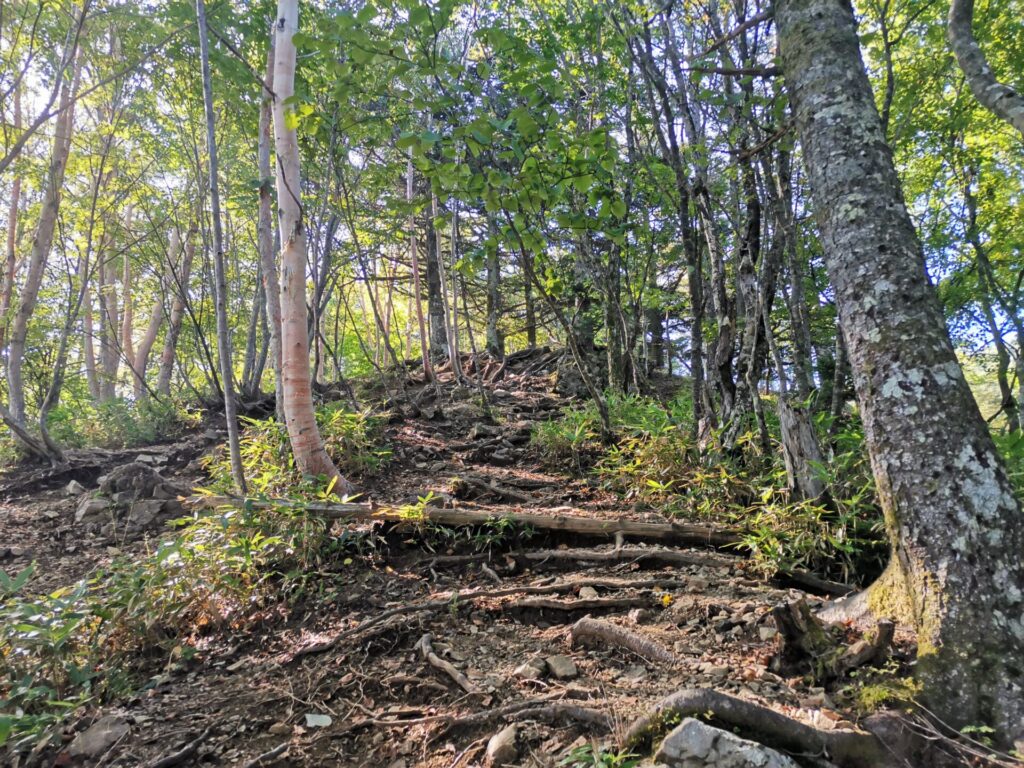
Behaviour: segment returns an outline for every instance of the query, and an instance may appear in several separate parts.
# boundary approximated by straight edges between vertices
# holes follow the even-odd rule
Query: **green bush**
[[[776,419],[767,419],[775,444],[769,453],[762,454],[756,433],[740,434],[738,452],[700,451],[693,438],[691,403],[688,391],[665,403],[632,395],[609,395],[608,404],[615,439],[607,446],[599,442],[600,421],[596,407],[590,402],[566,411],[560,419],[536,426],[531,441],[544,462],[561,467],[571,466],[626,499],[656,507],[667,516],[701,521],[740,530],[742,548],[752,553],[754,567],[768,573],[803,568],[846,581],[860,581],[879,572],[887,553],[881,515],[875,500],[874,486],[862,434],[856,422],[830,438],[834,453],[828,465],[820,468],[829,491],[829,499],[813,502],[793,498],[788,490]],[[828,423],[817,425],[824,440]],[[775,412],[766,400],[766,412]]]
[[[143,446],[178,438],[199,422],[199,415],[182,404],[168,399],[145,398],[135,401],[118,398],[100,403],[84,402],[62,403],[52,410],[47,419],[48,430],[59,445],[69,448],[79,448],[89,446],[109,448],[126,448]]]

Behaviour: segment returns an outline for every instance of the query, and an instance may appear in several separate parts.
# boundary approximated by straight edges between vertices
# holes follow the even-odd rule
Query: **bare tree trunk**
[[[974,0],[952,0],[949,13],[947,34],[950,44],[972,92],[982,106],[1011,125],[1024,137],[1024,97],[1015,90],[999,82],[987,62],[973,35]]]
[[[282,365],[286,422],[293,453],[298,468],[305,475],[326,477],[337,494],[349,494],[352,490],[350,483],[341,476],[325,449],[317,426],[310,381],[306,296],[306,240],[302,215],[299,147],[294,127],[289,127],[285,101],[293,95],[296,58],[296,50],[292,39],[298,28],[298,0],[279,0],[275,29],[275,65],[274,70],[275,96],[273,112],[277,161],[277,193],[282,250],[280,259],[282,328]]]
[[[524,292],[527,344],[530,349],[537,347],[537,324],[536,309],[532,281],[529,276],[532,272],[533,255],[524,251],[522,255],[524,271]]]
[[[151,308],[149,320],[145,333],[136,352],[132,370],[134,378],[133,392],[136,399],[143,397],[148,391],[145,385],[146,373],[151,353],[164,318],[165,310],[165,296],[168,286],[168,281],[166,277],[158,283],[158,293]],[[168,252],[168,263],[171,269],[181,260],[179,253],[181,249],[180,234],[175,226],[170,233]]]
[[[438,362],[450,356],[448,341],[448,333],[440,263],[441,258],[438,235],[432,206],[426,229],[426,265],[430,346],[430,355],[433,362]]]
[[[116,243],[112,234],[113,224],[109,219],[107,225],[108,230],[103,234],[98,255],[98,295],[100,311],[100,356],[101,374],[99,378],[100,401],[111,401],[116,395],[116,379],[120,361],[119,336],[121,326],[118,305],[116,282],[111,262]]]
[[[274,78],[275,36],[271,33],[268,51],[264,90],[259,119],[258,156],[258,171],[260,175],[258,226],[258,242],[269,333],[270,353],[275,379],[275,413],[280,424],[285,421],[282,375],[280,291],[274,245],[273,220],[273,173],[270,160],[270,150],[272,142],[272,115]]]
[[[849,0],[780,0],[775,7],[780,57],[795,108],[796,122],[840,319],[848,349],[879,497],[889,529],[894,555],[888,571],[860,601],[882,612],[901,604],[918,630],[917,673],[924,703],[953,729],[972,724],[993,725],[998,743],[1007,744],[1024,735],[1024,626],[1020,623],[1024,602],[1024,518],[1002,461],[958,363],[937,295],[927,279],[921,247],[907,210],[860,53],[855,18]]]
[[[132,280],[131,261],[128,250],[123,255],[122,290],[122,318],[120,336],[121,340],[120,345],[122,355],[130,371],[135,372],[135,355],[133,335],[134,331],[134,309],[132,292],[133,288]],[[125,229],[127,238],[131,238],[131,228],[133,220],[133,207],[129,204],[125,216]]]
[[[25,282],[21,289],[12,326],[8,356],[8,391],[11,418],[21,425],[26,424],[26,407],[22,372],[29,320],[34,312],[39,291],[53,241],[56,222],[61,202],[66,165],[70,153],[74,111],[73,102],[79,86],[81,61],[77,51],[70,51],[74,75],[69,82],[65,82],[60,101],[61,112],[54,126],[54,137],[48,173],[46,179],[41,211],[26,272]]]
[[[14,283],[17,261],[17,246],[18,242],[17,231],[22,180],[19,173],[12,180],[7,220],[6,247],[3,271],[0,275],[0,350],[3,350],[7,340],[8,316]],[[15,132],[20,132],[22,125],[22,117],[20,91],[20,85],[15,86],[13,97],[13,118]]]
[[[500,266],[495,223],[492,218],[488,218],[488,235],[494,239],[494,246],[487,245],[486,262],[487,288],[487,307],[486,349],[492,355],[498,358],[504,358],[505,352],[504,339],[498,325],[502,310],[500,287]]]
[[[412,151],[410,147],[406,170],[406,201],[410,208],[408,226],[410,247],[411,267],[413,275],[413,300],[418,324],[421,353],[425,377],[430,381],[434,376],[428,350],[428,340],[422,305],[422,294],[420,268],[418,254],[418,235],[416,225],[415,215],[411,208],[414,195],[414,168],[412,160]]]
[[[83,326],[83,348],[84,366],[88,390],[93,400],[98,402],[101,395],[97,371],[94,339],[95,333],[93,298],[91,288],[87,287],[84,299]]]
[[[175,361],[177,345],[186,308],[188,290],[196,247],[195,236],[197,227],[192,223],[186,236],[184,248],[180,260],[170,264],[174,293],[174,298],[171,305],[164,345],[161,354],[157,385],[158,395],[169,396]]]
[[[199,36],[204,97],[211,211],[213,231],[214,266],[215,276],[215,300],[219,359],[232,474],[237,488],[243,495],[247,490],[240,453],[239,434],[232,359],[230,328],[227,315],[227,289],[219,192],[218,163],[215,129],[215,118],[210,70],[205,5],[204,0],[196,0],[196,6]]]

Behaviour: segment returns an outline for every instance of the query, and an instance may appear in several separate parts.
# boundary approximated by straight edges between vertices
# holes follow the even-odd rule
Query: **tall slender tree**
[[[246,493],[246,482],[241,458],[231,345],[231,330],[228,323],[227,310],[227,285],[224,258],[224,249],[219,192],[219,181],[215,125],[215,116],[209,58],[209,44],[204,0],[196,0],[206,125],[207,154],[214,251],[215,293],[218,352],[231,466],[234,482],[240,492]],[[128,301],[126,284],[125,302]]]
[[[326,477],[337,494],[352,493],[352,486],[339,472],[326,451],[317,424],[311,389],[306,293],[306,238],[303,214],[300,160],[294,113],[286,103],[294,94],[296,48],[293,38],[298,29],[298,0],[279,0],[276,20],[274,25],[275,47],[273,120],[277,161],[276,180],[281,246],[280,263],[282,375],[286,424],[296,465],[306,475]]]

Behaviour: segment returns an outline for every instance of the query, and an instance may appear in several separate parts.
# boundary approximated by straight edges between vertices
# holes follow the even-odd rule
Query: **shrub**
[[[633,395],[609,395],[608,402],[615,441],[603,447],[597,439],[600,423],[596,408],[590,402],[568,410],[560,419],[537,426],[531,442],[544,461],[559,466],[571,465],[624,498],[655,506],[666,516],[700,520],[740,530],[742,548],[752,553],[754,567],[768,573],[804,568],[846,581],[859,581],[880,571],[887,553],[881,515],[875,500],[873,481],[860,427],[855,421],[832,437],[833,455],[828,465],[820,468],[830,493],[828,499],[814,502],[792,498],[789,490],[774,418],[767,423],[776,443],[772,451],[762,455],[755,432],[739,436],[737,443],[747,449],[734,453],[716,451],[702,454],[692,437],[692,410],[688,391],[665,404]],[[827,435],[827,423],[818,424],[820,434]]]
[[[167,399],[144,398],[136,401],[119,398],[99,403],[89,401],[61,404],[54,408],[48,416],[47,425],[52,437],[62,446],[72,448],[91,446],[110,448],[127,448],[153,444],[177,438],[198,423],[199,415],[180,403]]]
[[[324,488],[323,478],[302,478],[295,467],[285,426],[272,418],[261,420],[243,418],[245,427],[240,439],[242,460],[250,493],[259,496],[289,496],[299,498],[315,498]],[[391,451],[381,446],[385,416],[368,411],[352,412],[336,402],[317,408],[317,420],[327,451],[343,476],[364,477],[374,475],[390,460]],[[211,490],[227,492],[232,489],[230,461],[223,447],[206,458],[206,470],[211,479]]]

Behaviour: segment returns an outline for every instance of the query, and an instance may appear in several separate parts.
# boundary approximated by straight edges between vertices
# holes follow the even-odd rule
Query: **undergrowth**
[[[94,447],[111,448],[130,448],[155,444],[180,437],[198,425],[200,418],[199,412],[168,398],[158,399],[147,397],[135,401],[119,398],[102,402],[84,401],[57,405],[49,415],[47,425],[52,437],[63,447],[72,448]]]
[[[324,478],[302,477],[295,466],[285,426],[273,418],[261,420],[242,418],[244,428],[240,437],[242,461],[251,496],[309,498],[324,488]],[[341,403],[329,403],[316,408],[317,422],[328,453],[341,473],[347,477],[364,478],[377,473],[391,459],[391,451],[382,446],[382,433],[386,416],[369,410],[350,411]],[[223,447],[205,459],[211,489],[220,492],[232,491],[230,460]]]
[[[56,738],[56,728],[72,710],[88,703],[99,703],[139,688],[160,664],[186,663],[197,654],[197,643],[207,634],[226,627],[240,629],[267,618],[282,599],[295,601],[325,587],[324,573],[337,573],[339,586],[355,559],[367,554],[366,541],[347,533],[334,535],[328,522],[309,514],[299,504],[262,509],[250,505],[177,521],[179,532],[164,539],[151,552],[137,560],[120,559],[84,581],[46,595],[31,594],[32,565],[13,577],[0,573],[0,745],[10,742],[15,750],[38,742],[40,738]],[[407,508],[410,520],[422,515],[422,502]]]
[[[693,432],[688,392],[666,403],[640,396],[610,394],[607,401],[615,440],[606,446],[600,442],[600,420],[596,407],[589,402],[566,412],[560,419],[537,426],[531,442],[545,464],[563,469],[570,468],[639,505],[655,507],[669,516],[715,523],[741,530],[741,546],[752,553],[754,566],[768,573],[802,568],[851,583],[877,576],[886,555],[881,514],[876,502],[872,477],[860,427],[855,419],[828,440],[825,420],[817,425],[825,446],[831,444],[832,458],[820,471],[830,493],[825,501],[796,500],[789,491],[776,424],[768,421],[775,445],[769,453],[759,451],[755,433],[740,435],[737,451],[699,450]]]

